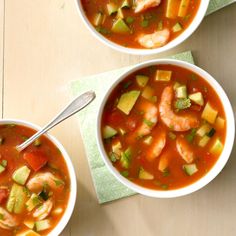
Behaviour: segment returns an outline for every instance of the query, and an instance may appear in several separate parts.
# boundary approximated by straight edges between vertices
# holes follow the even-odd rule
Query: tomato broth
[[[157,48],[165,45],[180,35],[186,29],[187,29],[193,20],[199,8],[200,0],[161,0],[163,1],[155,0],[149,0],[150,2],[149,7],[143,4],[143,0],[130,1],[124,0],[81,0],[85,12],[88,19],[98,32],[108,39],[122,46],[130,48]],[[136,13],[136,10],[139,5],[144,5],[144,9]],[[159,3],[156,7],[155,5]]]
[[[159,65],[149,67],[138,71],[130,75],[117,85],[109,97],[104,108],[102,118],[102,132],[104,147],[115,168],[125,177],[137,184],[150,189],[167,190],[182,188],[193,183],[203,177],[214,165],[218,159],[223,149],[225,140],[226,130],[226,121],[224,109],[220,99],[211,85],[198,75],[189,70],[173,65]]]
[[[0,235],[8,236],[15,235],[30,235],[34,236],[41,235],[47,235],[56,226],[63,215],[67,206],[70,193],[70,181],[67,166],[63,157],[60,151],[46,136],[42,136],[31,145],[21,152],[16,151],[15,147],[23,142],[35,133],[33,129],[20,125],[8,124],[6,125],[0,125]]]

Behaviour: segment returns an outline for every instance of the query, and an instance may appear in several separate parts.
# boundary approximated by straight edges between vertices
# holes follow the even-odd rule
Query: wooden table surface
[[[157,56],[148,57],[132,56],[113,51],[96,40],[84,26],[77,12],[74,0],[0,0],[0,110],[2,118],[19,118],[43,125],[69,101],[68,83],[72,80],[85,76],[137,63]],[[230,236],[236,234],[236,225],[235,221],[236,213],[236,150],[234,149],[228,164],[220,175],[205,188],[189,196],[169,200],[153,199],[138,195],[103,205],[98,205],[76,117],[73,117],[54,129],[51,133],[57,137],[69,152],[76,170],[78,185],[77,203],[72,217],[62,236],[156,236],[200,235],[207,236]],[[207,17],[191,38],[177,48],[162,55],[162,57],[187,50],[192,49],[197,64],[212,74],[224,87],[236,112],[236,3]]]

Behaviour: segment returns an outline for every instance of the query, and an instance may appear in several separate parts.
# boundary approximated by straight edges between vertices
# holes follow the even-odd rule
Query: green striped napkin
[[[80,122],[80,128],[84,143],[95,187],[99,203],[103,203],[121,198],[135,194],[134,192],[126,187],[118,181],[115,178],[108,170],[100,156],[96,142],[96,119],[99,106],[102,100],[105,93],[109,88],[110,86],[119,76],[132,67],[132,66],[123,68],[83,78],[72,82],[71,87],[72,92],[73,96],[77,96],[77,95],[89,90],[94,90],[96,94],[96,99],[87,107],[78,114],[79,124]],[[194,63],[192,55],[190,51],[170,57],[172,58]]]
[[[116,180],[114,176],[109,172],[100,156],[96,142],[96,118],[98,110],[99,105],[101,102],[105,93],[113,82],[122,74],[133,66],[123,68],[107,72],[100,74],[82,78],[78,80],[72,82],[70,87],[72,92],[73,96],[77,96],[77,95],[89,90],[94,90],[97,96],[95,100],[86,108],[79,113],[78,118],[79,120],[81,133],[83,138],[86,151],[92,176],[96,191],[99,203],[103,203],[133,195],[135,193]],[[211,0],[207,14],[209,14],[221,8],[234,2],[236,2],[232,0]],[[194,63],[192,55],[190,51],[170,57],[172,58]]]

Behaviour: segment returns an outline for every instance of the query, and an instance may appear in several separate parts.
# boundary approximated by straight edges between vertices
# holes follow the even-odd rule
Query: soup
[[[105,150],[113,165],[124,177],[141,186],[152,189],[161,190],[169,190],[181,188],[190,185],[204,176],[214,165],[218,159],[224,147],[226,131],[226,122],[225,113],[219,97],[210,84],[198,75],[184,68],[172,65],[158,65],[142,69],[130,75],[117,85],[107,100],[102,115],[101,131]]]
[[[90,22],[98,32],[108,39],[122,46],[132,48],[140,48],[149,49],[162,47],[182,33],[190,24],[194,18],[198,10],[200,4],[200,0],[123,0],[81,0],[85,12]]]
[[[39,137],[35,142],[20,153],[16,151],[15,146],[22,143],[29,137],[33,135],[35,131],[25,126],[10,124],[8,125],[0,125],[0,235],[9,236],[13,235],[24,236],[32,236],[47,235],[57,224],[63,215],[67,206],[70,193],[70,181],[67,166],[61,153],[57,147],[45,136]]]

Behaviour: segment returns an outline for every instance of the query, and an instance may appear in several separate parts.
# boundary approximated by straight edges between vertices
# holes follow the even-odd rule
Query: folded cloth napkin
[[[87,77],[81,78],[78,80],[74,81],[70,84],[70,88],[72,92],[73,96],[78,96],[77,95],[89,90],[95,90],[97,98],[86,108],[79,113],[78,117],[80,125],[80,128],[84,143],[91,171],[92,176],[96,191],[99,203],[103,203],[133,195],[136,193],[129,189],[119,182],[108,170],[100,156],[96,142],[96,119],[99,106],[101,102],[106,91],[110,86],[119,76],[132,67],[132,66],[123,68]],[[210,3],[207,14],[209,14],[225,6],[235,2],[235,0],[211,0]],[[194,63],[192,55],[190,51],[170,57],[172,58]]]
[[[121,198],[135,194],[133,191],[126,187],[117,180],[115,178],[108,170],[100,156],[96,142],[96,119],[99,106],[103,98],[105,93],[116,79],[126,71],[133,67],[131,66],[123,68],[91,76],[82,78],[71,83],[71,88],[73,96],[77,96],[77,95],[89,90],[94,90],[96,94],[96,99],[87,107],[78,114],[79,124],[80,122],[80,128],[84,143],[89,163],[91,170],[93,180],[97,194],[98,199],[99,203],[103,203]],[[194,63],[192,55],[190,51],[170,57],[172,58]]]

